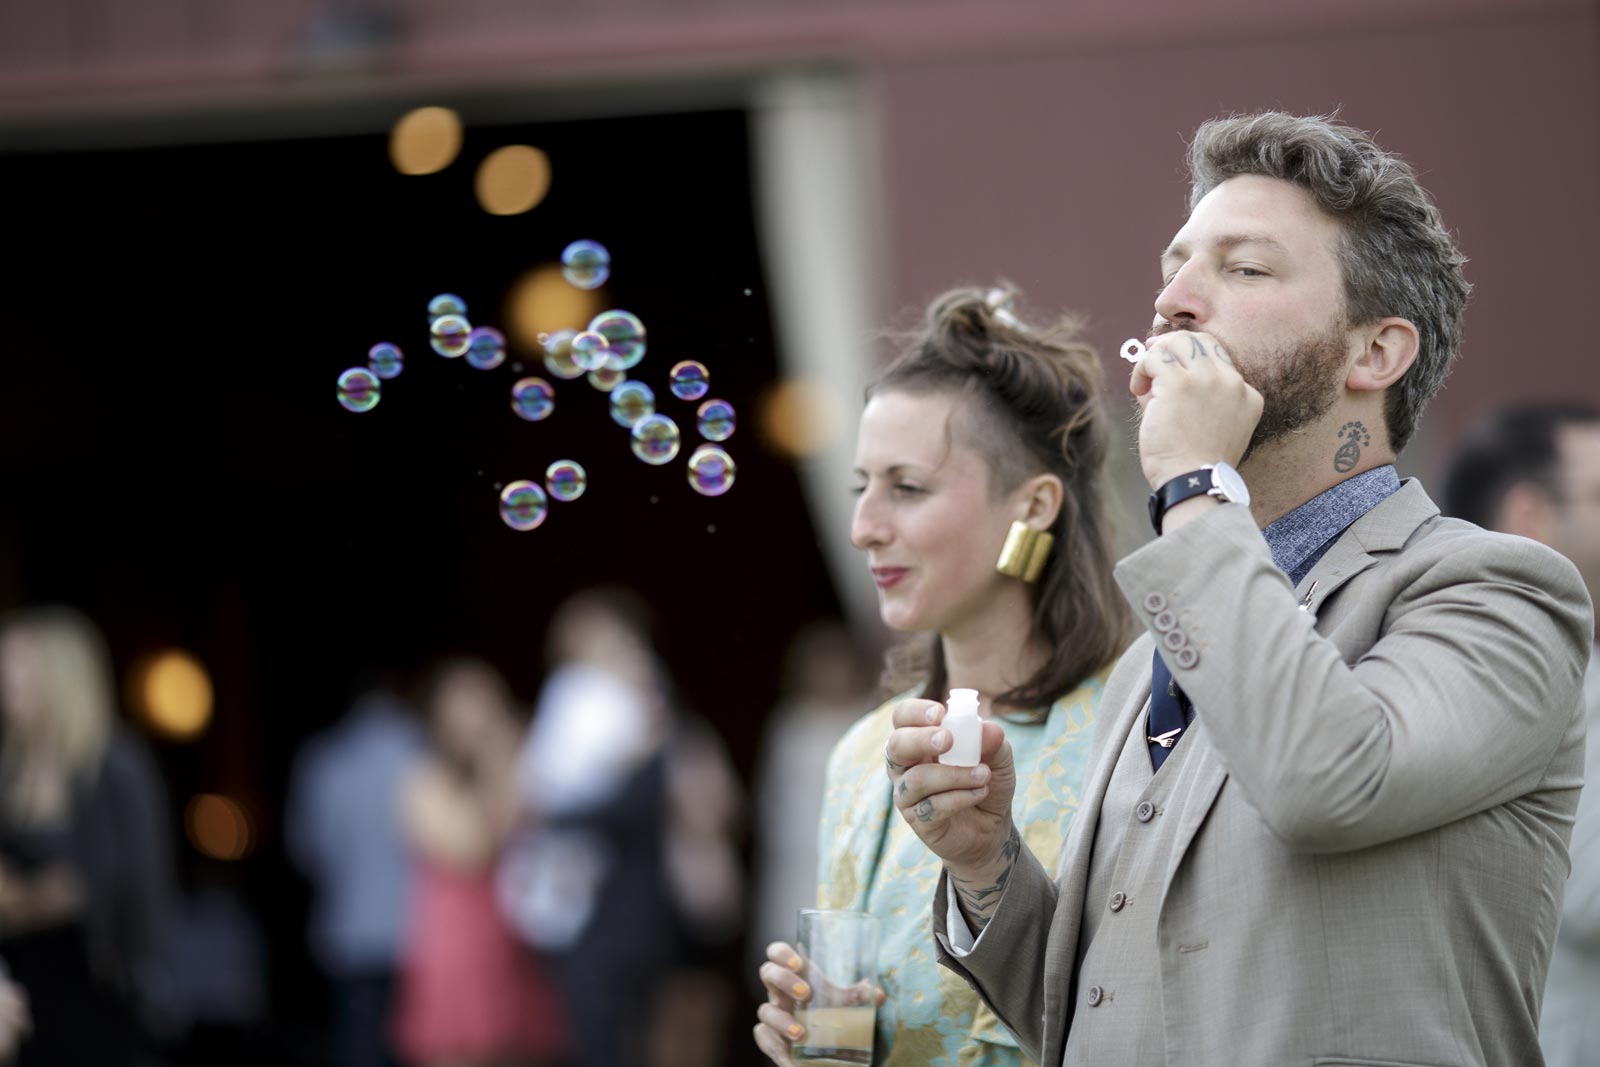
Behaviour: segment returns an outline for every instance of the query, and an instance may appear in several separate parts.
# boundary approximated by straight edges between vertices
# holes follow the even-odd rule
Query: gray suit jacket
[[[1444,518],[1413,480],[1352,525],[1298,587],[1291,590],[1245,508],[1224,506],[1136,551],[1117,566],[1117,581],[1147,627],[1156,628],[1156,605],[1171,611],[1194,656],[1174,673],[1200,711],[1184,741],[1203,775],[1184,812],[1158,907],[1161,1013],[1135,1022],[1157,1030],[1171,1065],[1537,1065],[1539,1002],[1568,866],[1566,846],[1581,785],[1584,738],[1580,686],[1592,633],[1591,607],[1575,568],[1545,547]],[[933,913],[943,963],[964,975],[1044,1067],[1060,1064],[1074,1015],[1090,998],[1074,985],[1080,928],[1086,900],[1094,838],[1101,820],[1130,816],[1100,809],[1119,753],[1147,706],[1152,637],[1136,641],[1108,681],[1080,808],[1064,848],[1057,882],[1025,853],[975,951],[957,959],[943,938],[947,899],[942,883]]]

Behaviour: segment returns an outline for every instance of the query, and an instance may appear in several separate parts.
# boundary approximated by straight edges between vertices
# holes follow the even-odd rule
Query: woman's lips
[[[876,585],[881,589],[887,589],[901,581],[908,572],[908,568],[900,567],[875,567],[871,569]]]

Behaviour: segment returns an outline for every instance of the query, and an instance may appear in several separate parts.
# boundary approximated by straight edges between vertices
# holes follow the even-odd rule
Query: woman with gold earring
[[[893,1065],[941,1061],[968,1067],[1013,1067],[1027,1062],[1009,1034],[960,979],[937,967],[927,914],[941,865],[895,813],[883,765],[893,703],[907,695],[942,701],[951,687],[978,689],[981,714],[1004,721],[1020,780],[1013,813],[1026,841],[1048,865],[1067,837],[1104,679],[1128,640],[1130,618],[1111,577],[1113,554],[1102,487],[1107,441],[1098,359],[1069,320],[1034,329],[1017,316],[1013,291],[962,289],[945,294],[931,304],[924,324],[870,388],[858,435],[852,541],[867,557],[886,625],[918,636],[891,653],[884,683],[894,697],[851,727],[830,758],[822,821],[818,906],[872,912],[882,920],[878,966],[886,998],[878,1010],[873,1063]],[[755,1041],[775,1064],[789,1065],[791,1044],[805,1035],[795,1010],[810,994],[791,946],[774,942],[759,973],[768,995],[758,1012]]]

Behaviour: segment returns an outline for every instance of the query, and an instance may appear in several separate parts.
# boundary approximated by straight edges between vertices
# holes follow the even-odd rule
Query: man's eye
[[[920,487],[905,483],[897,483],[894,488],[898,492],[908,495],[921,494],[924,490]]]
[[[1267,276],[1265,271],[1252,267],[1234,267],[1234,272],[1247,277],[1263,277]]]

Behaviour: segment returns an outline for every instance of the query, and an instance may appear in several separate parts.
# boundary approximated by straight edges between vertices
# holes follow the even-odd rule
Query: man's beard
[[[1260,447],[1299,430],[1324,416],[1339,397],[1339,386],[1345,377],[1346,327],[1338,321],[1322,334],[1302,341],[1293,348],[1270,353],[1253,352],[1222,342],[1245,381],[1263,396],[1263,411],[1240,462],[1244,463]],[[1152,330],[1152,336],[1181,331],[1186,328],[1162,322]]]

